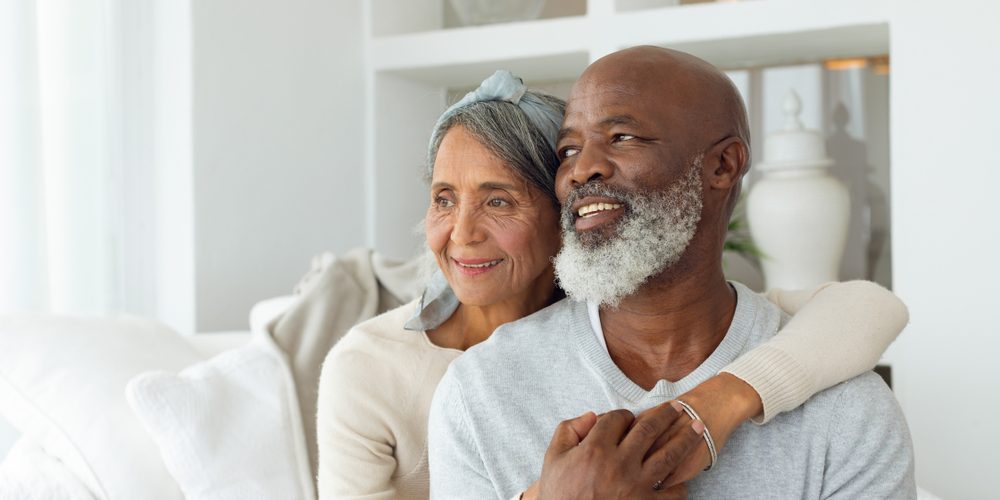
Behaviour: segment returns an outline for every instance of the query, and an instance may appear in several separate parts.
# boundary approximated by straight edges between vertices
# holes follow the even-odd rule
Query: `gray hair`
[[[428,180],[432,177],[434,165],[441,142],[448,131],[455,126],[462,126],[498,158],[511,167],[516,174],[548,196],[555,206],[559,206],[555,191],[555,175],[559,165],[559,160],[552,146],[551,141],[517,104],[505,101],[492,100],[476,102],[457,109],[434,129],[428,153],[426,175]],[[561,117],[565,111],[565,101],[555,97],[528,90],[522,99],[527,98],[548,108],[548,113],[554,113]]]

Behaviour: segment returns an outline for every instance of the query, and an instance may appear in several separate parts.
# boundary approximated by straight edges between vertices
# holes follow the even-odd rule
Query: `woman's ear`
[[[712,147],[706,155],[706,162],[707,178],[710,186],[715,189],[727,190],[739,183],[748,162],[748,150],[741,138],[733,136],[723,140]]]

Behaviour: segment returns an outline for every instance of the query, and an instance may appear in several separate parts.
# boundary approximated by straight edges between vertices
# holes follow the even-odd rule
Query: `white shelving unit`
[[[446,0],[372,0],[366,4],[367,77],[374,92],[367,96],[367,136],[366,172],[370,187],[367,221],[371,245],[393,256],[411,256],[421,239],[409,228],[417,224],[426,205],[424,193],[414,188],[432,124],[446,105],[447,90],[472,87],[498,68],[510,69],[531,84],[573,81],[591,61],[616,50],[633,45],[654,44],[686,51],[727,69],[821,61],[830,58],[885,54],[889,51],[888,0],[759,0],[662,6],[662,2],[628,0],[550,1],[556,13],[568,11],[577,15],[547,17],[539,20],[474,27],[449,27]]]
[[[599,8],[613,2],[593,0],[586,15],[478,27],[442,29],[370,38],[369,55],[373,71],[390,73],[432,84],[447,85],[471,85],[481,80],[483,72],[503,63],[531,81],[575,78],[588,62],[617,49],[642,44],[662,45],[692,53],[721,67],[732,68],[808,62],[835,57],[884,54],[888,51],[888,3],[878,0],[851,0],[836,2],[792,0],[754,0],[736,3],[709,3],[620,11]]]
[[[757,0],[665,6],[666,0],[548,0],[541,20],[480,27],[453,27],[445,0],[367,0],[363,16],[367,88],[365,126],[366,219],[368,244],[397,257],[410,256],[421,239],[410,231],[420,220],[427,204],[425,193],[415,187],[431,127],[452,92],[473,86],[495,69],[504,67],[520,74],[532,85],[572,82],[590,61],[622,47],[638,44],[659,44],[691,52],[727,69],[823,61],[828,58],[889,54],[892,66],[890,83],[891,213],[893,289],[911,308],[911,324],[885,357],[893,366],[894,389],[909,422],[917,455],[917,483],[943,498],[1000,498],[1000,487],[991,468],[1000,432],[990,418],[1000,410],[1000,398],[996,397],[995,353],[1000,349],[1000,335],[995,316],[1000,269],[989,255],[1000,245],[994,202],[1000,175],[995,158],[981,147],[995,142],[1000,67],[995,52],[1000,36],[994,25],[1000,14],[1000,5],[990,0]]]

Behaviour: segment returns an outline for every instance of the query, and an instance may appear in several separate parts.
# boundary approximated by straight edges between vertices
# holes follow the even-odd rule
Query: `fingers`
[[[667,488],[666,488],[658,492],[655,498],[659,498],[671,500],[687,500],[687,491],[685,483],[680,483]]]
[[[699,422],[688,423],[688,419],[683,419],[683,425],[674,426],[670,435],[665,443],[649,455],[642,465],[644,472],[649,474],[651,478],[662,479],[664,484],[670,485],[673,473],[698,447],[702,441],[703,424]]]
[[[592,412],[588,412],[578,417],[567,421],[568,424],[577,435],[578,443],[584,440],[593,428],[598,420],[597,415]]]
[[[586,442],[608,444],[606,445],[617,446],[621,441],[623,436],[635,419],[635,415],[630,411],[623,409],[617,409],[601,415],[585,439]]]
[[[656,441],[651,447],[644,458],[645,461],[652,453],[664,447],[671,437],[684,430],[684,427],[691,425],[692,421],[686,414],[671,402],[671,404],[678,413],[677,419],[673,422],[668,430],[660,435]]]
[[[636,417],[627,434],[621,443],[621,448],[631,456],[635,456],[640,462],[647,454],[661,436],[667,433],[683,414],[678,412],[675,408],[668,403],[664,403],[648,410]]]
[[[597,416],[592,412],[588,412],[578,417],[561,422],[556,428],[548,449],[546,453],[546,461],[553,454],[561,454],[577,446],[587,435],[594,426],[597,421]]]

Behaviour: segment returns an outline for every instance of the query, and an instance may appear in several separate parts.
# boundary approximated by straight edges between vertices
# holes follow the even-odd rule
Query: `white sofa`
[[[328,252],[314,257],[310,269],[295,287],[292,295],[263,301],[252,307],[248,331],[182,336],[154,321],[134,317],[80,318],[23,315],[0,317],[0,415],[21,435],[0,462],[0,500],[99,498],[112,500],[201,498],[206,499],[315,499],[315,409],[320,366],[327,351],[353,324],[412,299],[422,290],[424,258],[398,263],[361,247],[336,257]]]
[[[20,500],[62,498],[183,498],[182,493],[163,463],[162,454],[127,404],[124,385],[136,375],[152,370],[176,372],[249,344],[253,330],[262,331],[267,322],[282,312],[294,298],[290,296],[261,302],[252,310],[250,330],[182,335],[152,321],[130,317],[104,318],[66,318],[39,316],[8,316],[1,321],[0,349],[9,348],[0,357],[0,431],[5,431],[7,444],[0,454],[0,500]],[[16,359],[9,347],[18,344]]]
[[[234,348],[247,342],[250,336],[250,330],[242,331],[216,332],[203,333],[189,336],[180,336],[205,358],[209,358],[226,350]],[[17,440],[21,439],[21,434],[11,423],[0,415],[0,464]]]
[[[180,336],[193,348],[206,359],[229,349],[234,348],[247,342],[250,337],[250,330],[243,331],[219,332],[202,333],[189,336]],[[22,436],[20,432],[6,419],[0,416],[0,464]]]

